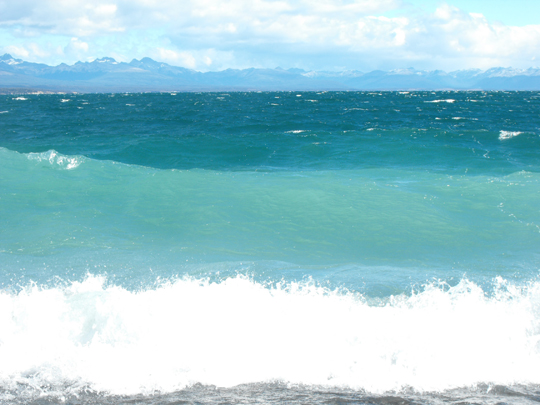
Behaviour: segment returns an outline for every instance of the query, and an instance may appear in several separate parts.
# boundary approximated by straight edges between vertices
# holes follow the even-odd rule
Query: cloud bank
[[[30,61],[52,64],[110,56],[122,61],[148,56],[169,63],[203,71],[252,67],[292,67],[321,70],[356,70],[392,69],[408,67],[449,70],[501,66],[525,68],[537,65],[536,58],[540,56],[540,25],[509,26],[489,21],[481,14],[468,13],[444,2],[430,12],[422,12],[403,0],[336,0],[160,0],[92,0],[0,0],[0,50]]]

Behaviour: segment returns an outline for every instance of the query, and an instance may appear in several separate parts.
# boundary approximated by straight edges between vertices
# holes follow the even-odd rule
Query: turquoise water
[[[162,394],[163,401],[208,397],[207,387],[217,387],[224,396],[250,395],[279,403],[318,389],[310,403],[324,403],[329,392],[344,403],[362,400],[384,403],[390,393],[404,400],[440,402],[473,397],[480,403],[508,395],[526,402],[537,396],[540,324],[540,203],[540,92],[408,92],[357,93],[273,92],[261,93],[96,94],[0,96],[0,357],[0,400],[26,402],[44,396],[55,402],[87,394],[87,401],[117,401],[120,395],[135,396],[143,402]]]

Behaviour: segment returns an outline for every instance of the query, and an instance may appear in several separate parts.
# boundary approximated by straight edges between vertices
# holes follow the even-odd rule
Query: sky
[[[540,66],[540,0],[452,0],[444,1],[422,0],[94,0],[0,0],[0,54],[7,53],[24,60],[52,65],[88,61],[107,56],[125,62],[146,57],[159,61],[200,71],[220,71],[228,68],[239,69],[251,67],[338,71],[349,70],[389,70],[409,68],[450,71],[475,68],[508,67],[523,69]]]

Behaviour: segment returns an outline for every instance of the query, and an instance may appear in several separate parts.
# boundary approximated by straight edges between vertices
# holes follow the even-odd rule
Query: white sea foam
[[[501,130],[499,135],[499,139],[502,140],[504,140],[512,138],[517,136],[523,133],[524,132],[514,131],[505,131]]]
[[[63,103],[72,101],[69,99],[61,99],[62,104]]]
[[[40,162],[47,162],[55,167],[64,169],[69,170],[77,168],[80,164],[84,162],[85,158],[81,156],[66,156],[59,153],[53,150],[48,150],[50,151],[39,153],[30,153],[27,155],[28,159]]]
[[[9,112],[8,111],[0,111],[0,114],[4,114]]]
[[[500,279],[495,282],[495,293],[489,296],[474,283],[464,280],[454,287],[431,285],[410,296],[392,297],[384,302],[370,302],[356,294],[333,291],[308,283],[265,286],[241,276],[216,283],[188,278],[162,284],[144,291],[132,292],[117,286],[107,286],[102,277],[89,276],[85,281],[54,288],[29,287],[18,293],[0,292],[0,385],[5,389],[21,386],[38,387],[40,391],[59,389],[75,392],[88,388],[118,394],[169,392],[197,382],[225,387],[245,383],[280,380],[294,383],[352,387],[378,393],[409,386],[417,390],[438,390],[484,382],[499,384],[540,383],[540,284],[533,283],[526,287],[513,286]]]
[[[425,103],[439,103],[444,102],[449,103],[453,103],[456,101],[453,99],[442,99],[440,100],[435,100],[429,101],[425,101]]]
[[[13,100],[19,100],[21,101],[28,100],[27,98],[23,97],[15,97],[17,98],[13,98]]]

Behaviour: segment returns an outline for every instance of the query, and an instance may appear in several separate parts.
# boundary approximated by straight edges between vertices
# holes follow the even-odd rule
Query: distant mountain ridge
[[[422,71],[411,68],[388,71],[378,70],[366,73],[358,71],[331,72],[325,71],[308,71],[294,68],[286,70],[281,68],[269,69],[252,68],[248,69],[228,69],[217,72],[201,72],[156,61],[147,57],[129,62],[118,62],[112,58],[106,57],[89,62],[77,62],[73,65],[61,64],[57,66],[27,62],[5,53],[0,59],[0,92],[24,92],[39,91],[62,92],[113,92],[124,91],[129,92],[152,91],[225,91],[292,90],[540,90],[540,68],[532,68],[525,70],[509,68],[494,68],[483,71],[479,69],[461,70],[448,73],[440,70],[430,71]]]

